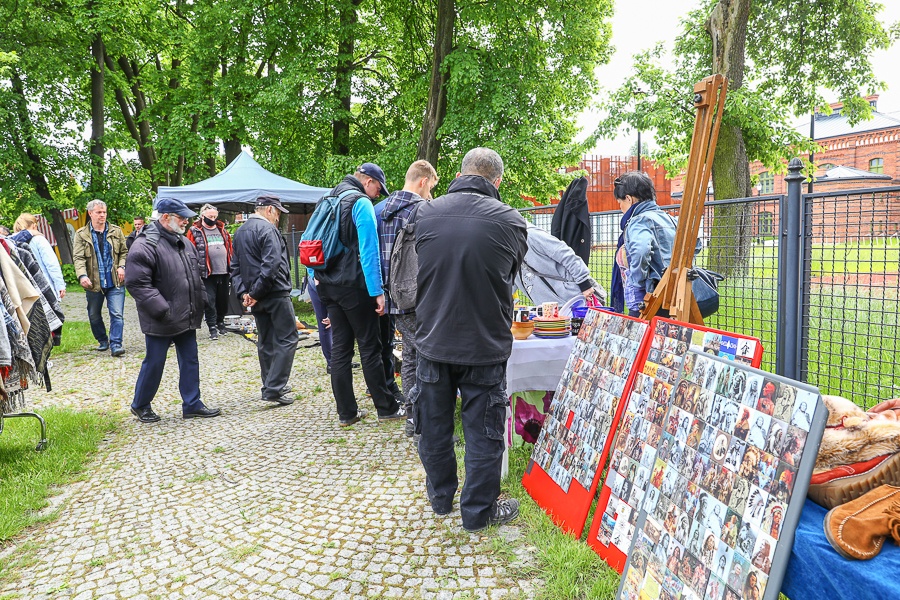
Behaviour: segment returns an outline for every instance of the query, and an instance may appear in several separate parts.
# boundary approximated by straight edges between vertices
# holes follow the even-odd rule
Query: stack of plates
[[[534,327],[534,335],[541,338],[558,338],[570,336],[570,318],[549,318],[539,317],[533,319]]]

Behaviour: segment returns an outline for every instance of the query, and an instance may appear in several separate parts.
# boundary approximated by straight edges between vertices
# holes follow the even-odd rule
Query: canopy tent
[[[214,205],[221,210],[236,212],[250,212],[252,203],[260,196],[269,195],[278,197],[291,213],[311,213],[319,199],[331,189],[309,186],[272,173],[263,168],[248,154],[244,151],[221,172],[210,178],[191,185],[179,186],[159,186],[154,205],[161,198],[166,197],[177,198],[196,210],[206,203]]]

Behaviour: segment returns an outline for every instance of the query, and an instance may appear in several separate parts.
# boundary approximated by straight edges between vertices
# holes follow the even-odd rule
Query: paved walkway
[[[458,510],[444,518],[435,518],[424,498],[424,472],[400,423],[379,425],[373,415],[351,428],[339,428],[320,348],[298,349],[291,380],[299,399],[289,407],[270,406],[252,397],[260,395],[255,345],[232,334],[214,343],[200,333],[202,400],[224,412],[218,419],[181,420],[174,350],[154,406],[163,421],[148,425],[129,419],[91,466],[85,480],[67,487],[59,497],[65,505],[57,521],[29,530],[0,554],[11,555],[21,544],[38,544],[34,560],[14,583],[0,585],[0,598],[99,598],[473,598],[532,597],[537,582],[517,578],[516,573],[530,555],[518,551],[520,531],[512,525],[490,535],[471,535],[460,528]],[[55,405],[126,411],[143,355],[143,343],[131,298],[126,301],[126,356],[118,359],[90,351],[52,357],[53,393],[31,393],[34,409]],[[66,313],[74,320],[86,320],[83,294],[73,294],[65,299]],[[357,372],[357,387],[362,391],[361,373]]]

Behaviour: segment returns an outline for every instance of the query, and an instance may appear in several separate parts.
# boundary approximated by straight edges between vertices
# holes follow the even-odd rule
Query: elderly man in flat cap
[[[132,246],[125,269],[125,285],[135,301],[142,331],[145,335],[146,353],[136,384],[131,411],[141,423],[155,423],[161,419],[150,406],[157,392],[163,375],[168,349],[174,343],[179,369],[179,389],[183,400],[182,415],[184,419],[199,417],[214,417],[220,415],[220,410],[206,407],[200,400],[198,351],[195,331],[201,327],[206,301],[206,292],[200,277],[199,258],[196,248],[184,236],[189,219],[197,215],[177,199],[165,198],[159,200],[156,207],[159,217],[157,221],[145,227]]]
[[[238,229],[233,238],[234,252],[230,269],[234,288],[244,306],[251,307],[258,333],[258,352],[262,383],[262,400],[288,406],[294,402],[288,382],[298,341],[294,309],[289,295],[292,290],[287,246],[277,227],[280,215],[288,211],[277,197],[262,196],[257,199],[255,212]]]

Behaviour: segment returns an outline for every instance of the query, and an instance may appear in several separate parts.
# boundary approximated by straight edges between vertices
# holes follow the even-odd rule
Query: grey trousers
[[[417,369],[416,370],[418,357],[416,338],[416,316],[414,312],[409,314],[395,315],[395,325],[402,335],[402,363],[401,370],[402,388],[408,399],[414,388],[418,388]]]
[[[265,298],[251,308],[256,322],[258,337],[258,355],[261,371],[263,398],[276,398],[281,395],[281,391],[287,384],[291,371],[298,340],[294,312],[290,296]]]

